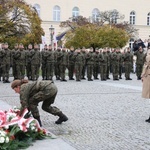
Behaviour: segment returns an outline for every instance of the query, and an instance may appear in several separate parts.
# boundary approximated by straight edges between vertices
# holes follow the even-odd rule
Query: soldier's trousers
[[[44,64],[43,63],[41,68],[42,72],[42,77],[44,81],[46,78],[46,65]]]
[[[9,78],[10,65],[11,64],[5,64],[5,72],[4,76],[5,80],[8,80]]]
[[[56,78],[60,78],[60,66],[59,68],[60,64],[56,62],[55,65],[55,69],[54,70]]]
[[[92,79],[93,71],[93,65],[89,64],[87,66],[87,77],[88,79]]]
[[[136,64],[136,74],[139,79],[141,76],[142,71],[143,67],[143,64]]]
[[[85,76],[86,70],[86,65],[83,65],[82,70],[82,78],[86,77]]]
[[[23,79],[25,75],[25,65],[23,64],[18,64],[16,65],[17,75],[17,79]]]
[[[99,70],[99,64],[94,64],[93,67],[93,73],[94,79],[97,79],[98,78]]]
[[[132,64],[130,63],[126,63],[124,64],[125,70],[125,78],[128,79],[130,78],[130,74],[132,66]]]
[[[82,68],[82,64],[75,64],[75,72],[76,80],[81,80]]]
[[[110,70],[110,65],[107,65],[106,77],[109,78]]]
[[[55,100],[56,94],[57,96],[57,91],[58,91],[56,86],[52,83],[50,85],[46,87],[43,91],[40,91],[34,95],[29,99],[29,108],[28,108],[31,112],[34,118],[36,118],[40,117],[39,111],[37,105],[38,107],[38,103],[43,101],[42,105],[42,109],[47,112],[53,115],[59,115],[61,112],[57,107],[53,106],[50,105],[53,104]]]
[[[65,78],[66,65],[64,65],[60,64],[59,69],[60,67],[60,74],[61,80],[64,80]]]
[[[100,65],[101,74],[100,72],[101,81],[102,80],[106,80],[107,78],[106,79],[107,68],[107,64],[105,65]]]
[[[31,63],[28,63],[26,67],[26,73],[29,80],[31,80]]]
[[[39,64],[31,64],[31,73],[32,79],[33,81],[38,79],[39,77],[39,67],[40,69]]]
[[[112,69],[113,79],[118,79],[119,71],[119,64],[112,64]]]
[[[75,66],[74,64],[69,64],[68,69],[68,73],[69,79],[73,78]]]
[[[13,62],[12,69],[14,79],[17,79],[17,70],[15,62],[14,64]]]
[[[122,75],[122,66],[123,65],[119,64],[119,77],[123,76]]]
[[[50,63],[46,63],[46,79],[48,80],[52,80],[54,72],[54,63],[52,62]]]

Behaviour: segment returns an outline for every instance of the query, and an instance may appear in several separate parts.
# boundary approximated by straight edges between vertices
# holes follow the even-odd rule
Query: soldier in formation
[[[122,79],[122,69],[124,65],[125,71],[125,80],[131,80],[130,75],[132,71],[133,63],[133,54],[128,47],[124,53],[121,53],[120,48],[113,49],[107,48],[100,49],[96,48],[94,53],[91,47],[88,52],[84,47],[81,49],[79,48],[75,50],[75,48],[71,46],[68,52],[65,47],[61,48],[59,47],[53,50],[51,46],[45,45],[43,49],[40,52],[39,45],[35,43],[33,48],[33,44],[29,44],[27,49],[24,48],[23,44],[15,44],[14,49],[10,50],[8,44],[6,43],[2,45],[0,51],[0,80],[3,80],[4,83],[9,83],[9,74],[10,66],[12,66],[12,72],[14,80],[19,79],[24,79],[25,76],[27,76],[28,80],[34,80],[32,81],[38,80],[40,71],[41,69],[42,80],[53,80],[55,74],[56,80],[67,81],[67,74],[66,70],[68,69],[68,76],[69,80],[74,80],[74,76],[76,79],[76,81],[80,81],[86,79],[86,76],[88,81],[98,80],[100,75],[100,81],[106,81],[109,77],[109,76],[112,71],[113,81],[117,80]],[[145,54],[143,53],[143,49],[139,47],[138,51],[134,52],[134,54],[137,58],[136,65],[137,67],[136,72],[138,81],[141,75],[143,64],[145,60]]]

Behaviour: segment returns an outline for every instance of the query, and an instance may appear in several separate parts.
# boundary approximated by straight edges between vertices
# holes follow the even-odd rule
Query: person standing
[[[42,109],[47,112],[55,116],[57,116],[59,117],[57,121],[54,122],[57,124],[61,124],[62,122],[66,122],[68,119],[68,117],[62,113],[62,111],[56,107],[50,105],[54,103],[58,90],[55,84],[51,81],[38,81],[28,82],[28,80],[23,79],[21,80],[15,80],[11,83],[11,87],[16,93],[20,94],[20,98],[21,108],[20,113],[19,115],[21,116],[24,110],[25,109],[27,108],[30,113],[31,110],[31,113],[35,119],[37,119],[41,127],[42,125],[42,123],[40,118],[40,114],[38,108],[38,104],[39,102],[43,102],[42,105]]]
[[[17,71],[16,64],[16,60],[15,56],[18,49],[18,44],[16,43],[13,50],[11,51],[12,61],[12,69],[14,80],[17,79]]]
[[[75,71],[76,81],[81,81],[81,77],[83,64],[84,62],[84,58],[83,54],[82,54],[80,49],[79,48],[76,50],[76,54],[74,54],[75,66]]]
[[[87,75],[88,81],[93,81],[92,77],[93,73],[93,65],[94,61],[93,56],[93,49],[92,46],[86,56],[87,72]]]
[[[136,57],[136,70],[137,80],[141,80],[141,75],[144,63],[145,53],[144,55],[143,48],[140,46],[138,51],[134,52],[134,54]]]
[[[54,71],[54,53],[52,49],[51,45],[49,45],[48,52],[47,50],[44,54],[45,59],[46,57],[46,80],[52,80],[53,79]]]
[[[42,76],[42,80],[46,80],[46,61],[45,54],[47,51],[47,44],[45,44],[44,47],[44,49],[42,49],[41,54],[41,61],[42,67],[41,65]]]
[[[26,51],[26,74],[28,78],[28,80],[32,80],[31,71],[31,58],[32,60],[31,56],[32,44],[30,44],[29,43],[28,48]]]
[[[62,47],[62,52],[61,53],[58,57],[58,58],[60,61],[59,67],[60,71],[60,76],[61,80],[59,81],[66,81],[64,82],[68,81],[64,78],[66,77],[65,72],[68,65],[68,55],[66,51],[66,50],[65,46],[63,49]]]
[[[95,80],[100,79],[98,78],[99,70],[99,49],[97,48],[96,47],[95,52],[93,55],[94,62],[93,69],[93,75]]]
[[[32,79],[33,81],[38,80],[39,76],[39,72],[41,61],[41,53],[40,53],[38,44],[35,43],[34,45],[34,49],[32,50],[31,51],[31,73]]]
[[[82,67],[82,72],[81,79],[85,80],[86,78],[85,79],[86,69],[86,50],[84,46],[81,51],[82,55],[83,55],[84,59]]]
[[[9,78],[9,74],[11,61],[12,57],[11,56],[11,52],[8,48],[8,43],[5,43],[4,46],[5,53],[4,60],[4,64],[5,62],[4,67],[4,71],[3,69],[4,73],[4,79],[3,83],[10,83]]]
[[[133,66],[133,55],[130,51],[130,48],[127,48],[127,52],[125,52],[124,56],[124,60],[125,72],[125,76],[126,80],[133,80],[130,78],[130,74]]]
[[[110,69],[111,57],[110,48],[105,48],[107,49],[108,61],[107,66],[106,79],[110,79],[109,75],[110,73]]]
[[[142,89],[142,98],[149,99],[150,99],[150,49],[148,49],[146,55],[145,61],[143,66],[143,70],[141,75],[141,79],[143,84]],[[150,123],[150,115],[149,118],[145,120],[146,122]]]
[[[68,53],[68,72],[69,80],[74,80],[73,76],[74,76],[75,63],[74,62],[74,47],[72,46],[71,45],[70,50]]]
[[[113,80],[120,80],[118,79],[119,73],[119,59],[120,59],[117,53],[116,54],[116,50],[113,50],[115,51],[111,53],[111,58],[112,64],[111,62],[112,68]]]

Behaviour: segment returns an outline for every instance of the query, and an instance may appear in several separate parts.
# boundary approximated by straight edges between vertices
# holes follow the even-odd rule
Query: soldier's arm
[[[29,90],[27,86],[26,85],[22,85],[21,87],[20,94],[20,104],[21,102],[20,116],[21,116],[24,110],[24,109],[28,108],[29,94]]]

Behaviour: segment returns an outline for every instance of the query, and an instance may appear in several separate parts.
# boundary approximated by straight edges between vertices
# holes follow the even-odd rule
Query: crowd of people
[[[106,48],[100,49],[96,47],[95,52],[92,47],[88,50],[84,47],[76,49],[75,50],[73,46],[68,49],[64,47],[60,49],[60,47],[52,49],[52,45],[45,45],[41,52],[38,44],[29,44],[27,49],[24,48],[23,44],[15,44],[14,49],[10,50],[8,45],[9,44],[5,43],[1,45],[0,54],[0,80],[4,83],[9,83],[9,75],[10,67],[12,67],[12,72],[14,80],[19,79],[24,79],[26,76],[28,79],[33,81],[38,80],[40,72],[43,80],[53,80],[55,75],[57,81],[58,80],[66,82],[66,75],[71,80],[79,81],[87,79],[87,81],[91,81],[99,79],[99,75],[101,81],[105,81],[109,79],[110,72],[112,74],[114,82],[116,80],[122,79],[122,72],[125,72],[125,80],[132,80],[130,77],[130,73],[135,71],[135,63],[136,65],[136,71],[137,79],[140,80],[143,67],[146,55],[143,50],[143,47],[140,45],[135,51],[131,51],[129,47],[124,50],[119,49],[121,48],[112,49],[110,48]],[[66,69],[68,69],[68,74],[66,74]],[[136,64],[135,62],[134,55],[136,59]]]

